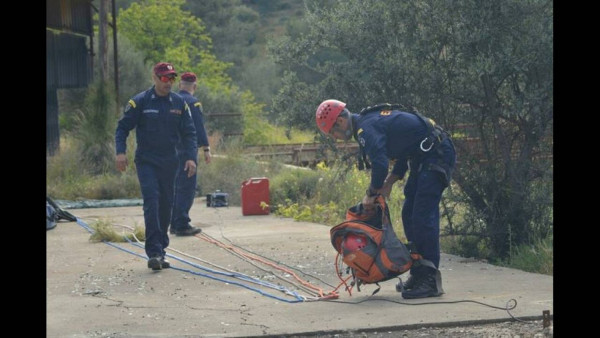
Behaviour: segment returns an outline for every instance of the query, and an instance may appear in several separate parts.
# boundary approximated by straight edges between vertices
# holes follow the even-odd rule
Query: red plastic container
[[[249,215],[265,215],[269,214],[269,180],[265,177],[261,177],[257,178],[251,178],[243,182],[241,188],[241,199],[242,213],[244,216]],[[261,207],[261,201],[266,204],[265,208]]]

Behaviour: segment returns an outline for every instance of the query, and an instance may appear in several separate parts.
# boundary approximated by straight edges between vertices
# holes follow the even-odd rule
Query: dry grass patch
[[[103,219],[105,220],[98,220],[89,226],[95,231],[90,237],[90,242],[119,242],[136,241],[145,242],[145,228],[137,225],[137,223],[133,229],[121,225],[122,229],[120,232],[116,230],[113,224],[109,220]]]

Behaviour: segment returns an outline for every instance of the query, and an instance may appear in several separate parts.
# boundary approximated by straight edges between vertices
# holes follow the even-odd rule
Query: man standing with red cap
[[[201,232],[200,228],[191,226],[189,212],[193,204],[197,182],[197,174],[190,176],[183,170],[186,160],[185,156],[180,156],[179,169],[177,173],[174,201],[171,223],[170,233],[179,236],[191,236]],[[197,146],[203,148],[204,159],[207,164],[211,162],[211,157],[209,143],[203,121],[203,115],[201,102],[193,96],[197,86],[197,76],[192,72],[186,72],[181,75],[181,79],[179,83],[179,92],[190,108],[196,131],[197,139]],[[181,152],[183,145],[180,143],[176,148]]]
[[[145,250],[148,257],[148,268],[159,270],[170,267],[170,263],[165,259],[166,249],[169,244],[168,230],[173,202],[175,179],[179,161],[176,146],[181,141],[181,155],[185,159],[183,169],[190,178],[196,173],[196,132],[189,107],[181,96],[171,91],[172,85],[176,79],[177,74],[171,63],[161,62],[154,65],[152,77],[154,84],[151,88],[136,95],[130,99],[116,129],[116,166],[119,171],[123,171],[127,168],[126,141],[130,131],[135,128],[137,147],[135,155],[135,162],[143,200],[145,231]]]

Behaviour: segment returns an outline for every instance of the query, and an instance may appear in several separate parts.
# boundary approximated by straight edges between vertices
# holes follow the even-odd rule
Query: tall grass
[[[545,238],[536,240],[530,244],[522,244],[515,248],[511,253],[510,260],[498,262],[502,265],[526,271],[553,275],[553,235],[550,235]]]
[[[117,121],[114,89],[109,85],[98,79],[94,84],[89,86],[85,99],[84,110],[78,110],[74,121],[75,128],[71,135],[78,141],[78,149],[82,160],[82,165],[86,165],[88,170],[94,174],[101,174],[115,169],[114,164],[114,138]]]
[[[54,199],[72,200],[89,199],[140,198],[141,195],[133,158],[133,151],[128,152],[129,167],[125,173],[107,172],[95,174],[88,170],[88,166],[83,164],[77,145],[77,139],[65,137],[61,139],[61,151],[53,157],[48,157],[46,161],[46,194]],[[133,149],[132,145],[135,137],[130,137],[128,149]]]

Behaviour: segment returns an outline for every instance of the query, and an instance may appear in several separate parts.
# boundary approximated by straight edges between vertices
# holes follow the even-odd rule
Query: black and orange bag
[[[385,281],[398,276],[409,270],[414,263],[422,258],[418,253],[412,252],[409,248],[410,244],[406,245],[399,240],[391,224],[389,211],[383,196],[377,196],[375,203],[376,208],[370,212],[365,210],[361,203],[348,209],[345,221],[333,227],[330,231],[331,243],[344,262],[351,269],[356,285]]]

